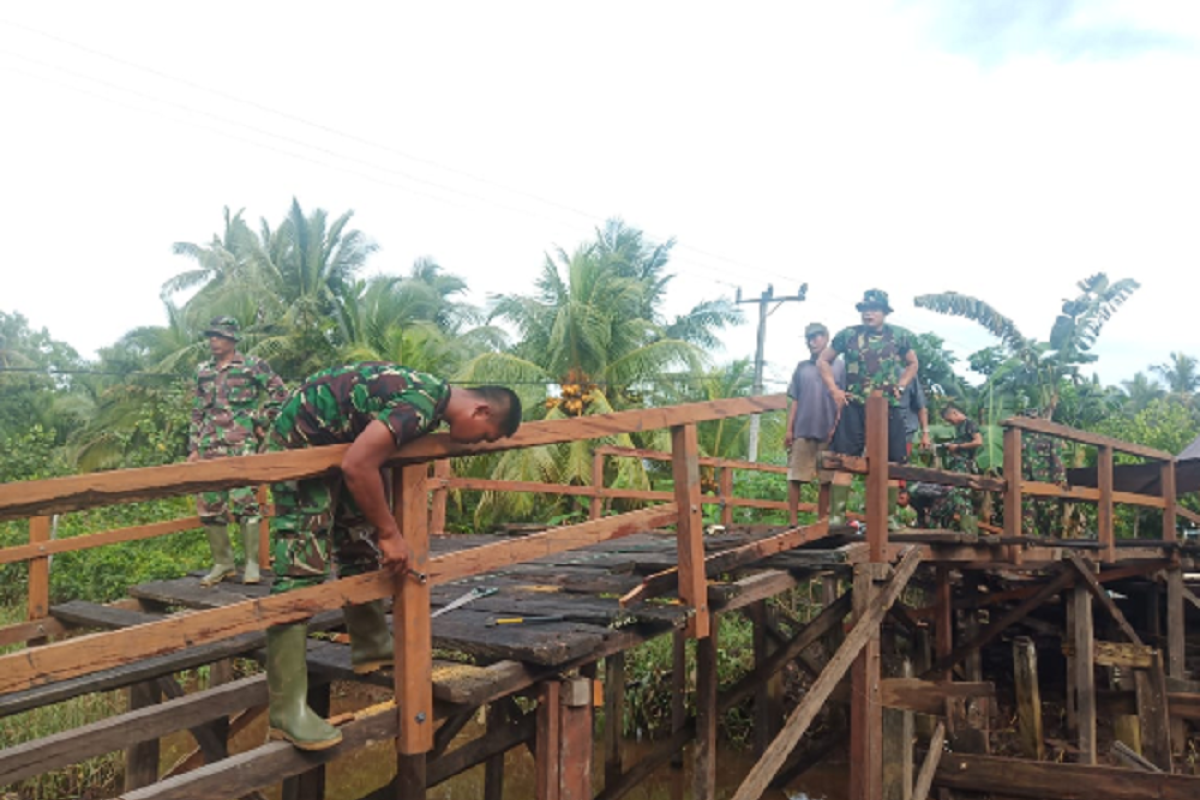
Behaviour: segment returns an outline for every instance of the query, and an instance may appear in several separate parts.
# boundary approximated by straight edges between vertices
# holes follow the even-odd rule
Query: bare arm
[[[923,448],[928,449],[931,445],[929,430],[928,411],[927,407],[922,407],[918,412],[918,417],[921,435],[920,443]]]
[[[793,435],[795,419],[797,412],[797,401],[789,398],[789,407],[785,432],[785,449],[790,449],[794,439]]]
[[[351,445],[344,456],[341,467],[346,486],[371,525],[376,529],[384,567],[401,575],[406,570],[409,557],[409,549],[396,523],[388,504],[381,473],[382,466],[397,448],[392,432],[382,421],[374,420],[368,424]]]
[[[846,393],[838,387],[833,373],[832,364],[839,353],[831,347],[827,347],[820,355],[817,360],[817,364],[820,374],[825,385],[838,408],[843,408],[847,403]]]
[[[896,388],[897,393],[902,392],[904,388],[911,384],[916,378],[919,368],[918,358],[915,350],[911,348],[906,352],[906,366],[899,380],[899,384]]]

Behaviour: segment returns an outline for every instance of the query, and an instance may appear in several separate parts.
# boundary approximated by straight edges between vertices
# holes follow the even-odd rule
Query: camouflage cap
[[[230,316],[219,316],[212,319],[209,324],[203,332],[205,337],[218,336],[229,339],[235,342],[239,341],[240,337],[240,326],[237,320]]]
[[[879,289],[869,289],[864,294],[863,300],[856,305],[856,309],[861,312],[868,310],[881,310],[885,313],[892,313],[893,309],[890,307],[887,293]]]
[[[805,327],[804,334],[806,339],[810,338],[817,335],[828,335],[828,330],[826,326],[819,322],[812,322]]]

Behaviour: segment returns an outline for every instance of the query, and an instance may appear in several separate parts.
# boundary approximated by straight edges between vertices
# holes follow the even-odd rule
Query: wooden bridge
[[[49,607],[48,560],[57,553],[170,534],[199,526],[194,518],[51,541],[48,514],[220,488],[315,476],[338,468],[344,446],[0,485],[0,518],[29,517],[30,543],[0,551],[0,563],[29,563],[29,621],[0,629],[0,645],[25,645],[0,659],[0,714],[12,714],[90,692],[129,687],[128,713],[0,751],[0,787],[112,750],[126,751],[125,798],[241,797],[282,782],[287,798],[323,798],[325,762],[373,742],[395,741],[396,778],[368,797],[424,798],[427,788],[476,765],[487,765],[487,800],[502,797],[504,752],[522,745],[534,752],[539,799],[615,798],[690,748],[695,799],[715,796],[717,721],[723,711],[753,695],[759,760],[735,796],[750,800],[848,741],[850,798],[925,798],[932,786],[1021,797],[1200,797],[1200,779],[1188,775],[1187,724],[1200,718],[1200,690],[1189,672],[1186,614],[1200,605],[1183,577],[1200,549],[1179,540],[1171,455],[1036,420],[1006,421],[1004,477],[990,478],[887,464],[883,399],[868,404],[867,457],[827,459],[829,467],[866,476],[866,534],[827,525],[737,528],[731,513],[738,506],[784,509],[786,501],[736,497],[732,472],[763,466],[699,456],[696,423],[784,408],[784,397],[738,399],[525,425],[512,440],[465,447],[436,434],[402,447],[392,462],[395,513],[426,583],[371,573],[281,595],[236,583],[200,590],[196,575],[130,587],[130,600],[106,606],[75,601]],[[310,631],[335,631],[343,604],[391,598],[397,663],[394,671],[356,677],[338,635],[310,639],[311,706],[328,714],[331,681],[368,681],[390,690],[391,700],[334,718],[345,738],[334,750],[306,753],[278,741],[229,756],[228,739],[263,712],[267,692],[262,674],[186,694],[174,677],[181,670],[262,653],[266,627],[311,618]],[[486,481],[449,475],[447,458],[669,427],[670,454],[597,447],[594,484],[572,487]],[[592,499],[588,521],[520,536],[441,536],[447,491],[534,491],[581,495]],[[662,634],[674,637],[672,735],[635,764],[623,763],[620,746],[626,652]],[[886,530],[887,480],[899,478],[964,487],[1000,498],[1005,524],[997,534]],[[1099,472],[1095,489],[1034,482],[1020,474],[1023,435],[1060,437],[1096,449]],[[1048,538],[1021,529],[1023,499],[1033,497],[1096,506],[1093,538]],[[1055,682],[1038,669],[1034,639],[1064,653],[1068,741],[1050,742],[1070,763],[1048,762],[1040,693]],[[733,610],[755,621],[755,669],[737,683],[718,692],[716,662],[720,618]],[[673,493],[604,487],[601,458],[666,458],[672,463]],[[825,608],[812,621],[783,630],[768,599],[816,579],[823,585]],[[1112,490],[1116,451],[1162,464],[1160,495],[1136,495]],[[1164,521],[1153,539],[1117,537],[1115,507],[1119,503],[1158,509]],[[1011,634],[1013,696],[984,679],[982,656]],[[1012,700],[1023,758],[992,755],[999,702]],[[792,661],[811,674],[808,691],[784,721],[778,675]],[[183,729],[192,733],[197,753],[160,775],[158,739]],[[596,694],[604,709],[604,788],[591,785]],[[1120,767],[1101,765],[1101,717],[1121,722]],[[848,704],[848,721],[822,738],[805,735],[819,712]],[[686,713],[685,642],[695,638],[694,716]],[[434,619],[431,613],[476,586],[496,592]],[[451,745],[481,708],[487,708],[487,730],[466,744]],[[726,532],[704,535],[701,507],[717,502]],[[640,510],[603,517],[602,503],[620,499],[649,504]],[[494,624],[511,616],[556,618],[537,625]],[[716,494],[701,493],[701,467],[714,470]],[[471,663],[434,659],[434,649],[470,657]],[[519,695],[537,700],[529,712],[513,700]]]

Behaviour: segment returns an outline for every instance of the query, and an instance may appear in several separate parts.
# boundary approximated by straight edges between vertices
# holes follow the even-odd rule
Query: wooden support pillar
[[[504,752],[499,752],[488,759],[485,763],[484,795],[483,800],[503,800],[504,780],[504,762],[505,756]],[[503,704],[499,702],[493,702],[488,706],[486,723],[488,735],[498,735],[501,730],[508,725],[508,717]]]
[[[433,462],[434,487],[431,494],[431,506],[429,528],[431,535],[443,535],[446,531],[447,506],[449,488],[443,483],[452,477],[452,466],[449,459],[440,459]]]
[[[1161,650],[1153,650],[1150,668],[1134,670],[1134,681],[1136,689],[1138,719],[1141,744],[1140,754],[1165,772],[1172,772],[1172,735]]]
[[[593,680],[589,677],[577,676],[561,681],[559,708],[561,744],[559,748],[559,800],[592,800],[592,763],[594,748],[593,734],[594,724]]]
[[[980,594],[979,587],[979,575],[975,573],[966,573],[965,578],[965,592],[968,603],[968,607],[962,611],[962,627],[965,641],[974,641],[980,633],[980,628],[977,607]],[[972,682],[979,682],[983,681],[982,668],[982,649],[976,649],[966,657],[964,664],[966,680]]]
[[[26,618],[31,621],[46,618],[49,613],[49,556],[39,556],[28,561],[28,593]],[[39,544],[49,542],[51,531],[51,518],[47,516],[37,516],[29,518],[29,544]]]
[[[672,449],[672,467],[676,501],[678,508],[677,543],[680,599],[694,610],[687,624],[688,635],[695,638],[703,638],[709,635],[710,619],[707,603],[707,582],[704,563],[703,528],[699,468],[699,450],[696,425],[689,424],[671,427]]]
[[[798,518],[801,489],[801,485],[798,481],[789,481],[787,483],[787,500],[789,520],[789,524],[793,527],[798,526],[799,522]]]
[[[561,716],[559,711],[561,682],[557,680],[549,680],[539,684],[535,745],[535,800],[561,800],[560,791],[560,782]]]
[[[622,751],[623,723],[625,704],[625,660],[624,651],[605,656],[604,704],[605,726],[605,788],[609,789],[616,785],[623,773]]]
[[[938,661],[948,658],[953,651],[954,633],[954,612],[952,604],[953,593],[949,568],[939,565],[936,569],[936,599],[935,652]],[[950,665],[941,677],[942,680],[951,680],[953,675],[953,669]]]
[[[888,538],[888,403],[878,391],[874,391],[866,402],[866,449],[868,468],[866,483],[867,538],[870,562],[879,564],[885,560]]]
[[[851,667],[850,762],[856,767],[850,771],[849,800],[882,800],[883,780],[881,670],[881,652],[879,630],[877,626],[867,634],[866,642],[854,660]],[[853,594],[854,618],[856,623],[862,619],[879,593],[875,579],[883,574],[888,566],[881,564],[860,564],[855,566]]]
[[[672,686],[671,713],[672,735],[678,735],[686,726],[688,718],[686,707],[687,685],[687,639],[685,633],[677,629],[673,632],[672,653]],[[671,766],[676,769],[681,769],[683,764],[681,751],[677,751],[671,758]]]
[[[270,506],[267,484],[260,484],[256,490],[256,499],[261,511],[259,529],[258,556],[260,571],[269,572],[271,567],[270,531],[271,527],[272,515],[267,513]]]
[[[433,748],[434,728],[432,684],[432,647],[430,609],[430,585],[417,580],[415,573],[429,574],[428,502],[428,469],[426,463],[398,467],[394,473],[393,493],[397,523],[410,549],[409,574],[397,579],[393,605],[395,653],[394,688],[399,717],[397,744],[399,797],[405,800],[419,800],[425,797],[426,753]]]
[[[589,519],[598,520],[603,516],[604,499],[599,495],[604,487],[604,471],[605,457],[603,452],[598,451],[593,453],[592,470],[592,487],[594,491],[589,508]]]
[[[1022,535],[1022,444],[1022,431],[1018,428],[1005,428],[1003,436],[1003,474],[1006,486],[1004,496],[1004,533],[1006,537],[1014,539]],[[1009,557],[1012,562],[1020,564],[1024,550],[1020,544],[1010,545]]]
[[[884,800],[911,800],[913,788],[913,769],[915,724],[913,711],[905,709],[884,709],[882,713],[883,796]],[[900,658],[899,677],[914,678],[913,663],[907,655]]]
[[[1020,636],[1014,639],[1013,646],[1015,691],[1016,695],[1019,739],[1023,756],[1040,761],[1045,758],[1044,739],[1036,647],[1030,637]]]
[[[1183,679],[1187,677],[1185,666],[1185,649],[1186,645],[1185,626],[1186,611],[1183,595],[1183,570],[1178,566],[1173,566],[1166,570],[1167,583],[1167,675],[1172,678]],[[1186,730],[1184,720],[1175,717],[1171,722],[1171,737],[1172,747],[1177,756],[1182,756],[1186,741]]]
[[[160,753],[160,742],[157,738],[132,744],[125,751],[124,791],[127,792],[153,784],[158,780],[158,772]],[[157,681],[149,680],[129,686],[127,690],[129,710],[134,711],[156,705],[161,701],[161,693]]]
[[[1173,461],[1163,463],[1160,474],[1160,479],[1164,504],[1162,535],[1163,540],[1169,542],[1177,542],[1177,531],[1176,527],[1177,519],[1176,506],[1177,498],[1175,465]]]
[[[710,635],[696,641],[696,737],[693,768],[693,800],[713,800],[716,796],[716,748],[719,717],[717,705],[718,676],[717,671],[717,618],[714,617]]]
[[[782,697],[783,693],[782,672],[777,672],[765,681],[761,682],[755,687],[754,707],[754,726],[755,754],[760,757],[774,738],[782,725]],[[765,600],[752,603],[747,610],[753,625],[754,663],[756,667],[764,663],[775,649],[768,634],[768,609]]]
[[[1114,563],[1117,559],[1114,525],[1114,508],[1113,504],[1114,478],[1113,474],[1114,456],[1112,446],[1100,445],[1097,449],[1097,485],[1100,495],[1097,507],[1097,536],[1100,547],[1100,558],[1105,563]]]
[[[1078,737],[1078,724],[1076,682],[1076,663],[1074,646],[1075,640],[1075,612],[1072,591],[1068,589],[1061,596],[1064,613],[1064,633],[1063,638],[1066,670],[1065,677],[1065,725],[1067,739],[1074,739]]]
[[[733,525],[733,515],[734,509],[733,500],[734,496],[733,485],[734,471],[732,467],[722,465],[719,469],[719,496],[721,501],[720,512],[720,520],[722,525],[728,527]]]
[[[817,515],[819,519],[823,519],[828,518],[830,511],[831,497],[830,499],[831,485],[827,480],[823,480],[819,483],[817,506]]]
[[[1074,635],[1075,690],[1078,731],[1079,763],[1093,765],[1097,764],[1097,717],[1094,672],[1094,645],[1092,605],[1092,596],[1081,580],[1071,591],[1072,596]]]

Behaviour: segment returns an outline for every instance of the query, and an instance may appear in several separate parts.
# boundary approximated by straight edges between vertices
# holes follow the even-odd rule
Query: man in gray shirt
[[[927,451],[931,445],[929,430],[928,411],[926,397],[919,379],[911,382],[905,389],[900,399],[900,405],[904,412],[908,452],[911,457],[914,436],[919,429],[921,433],[920,446]]]
[[[827,471],[819,469],[820,460],[837,422],[837,408],[822,378],[816,361],[828,344],[829,338],[828,330],[822,323],[814,322],[806,326],[804,337],[811,356],[797,364],[787,391],[790,400],[784,446],[789,450],[788,481],[788,499],[791,523],[796,524],[801,485],[819,477],[820,484],[829,484],[830,476]],[[837,386],[844,386],[844,363],[839,359],[831,365]]]

